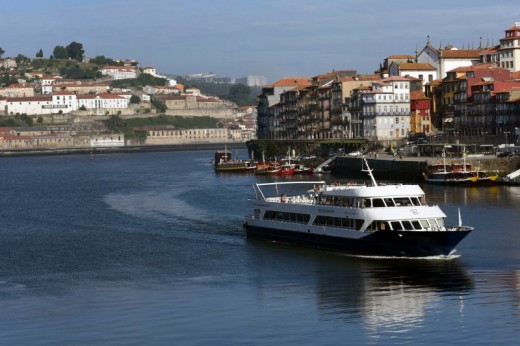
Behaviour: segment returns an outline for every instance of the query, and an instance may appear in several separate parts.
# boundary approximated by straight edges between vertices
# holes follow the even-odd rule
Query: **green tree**
[[[15,57],[15,61],[16,61],[18,65],[25,65],[29,63],[30,63],[31,59],[21,54],[19,54]]]
[[[104,122],[108,129],[114,132],[124,132],[125,127],[125,123],[123,119],[116,115],[111,115],[108,120],[105,120]]]
[[[53,53],[51,57],[51,59],[68,59],[68,53],[65,47],[61,46],[56,46],[53,51]]]
[[[229,90],[228,96],[227,98],[231,101],[235,102],[237,104],[242,106],[245,105],[250,104],[250,98],[251,90],[247,85],[241,84],[236,84],[231,86]]]
[[[43,50],[41,49],[36,53],[36,57],[39,58],[43,58]]]
[[[0,49],[0,59],[4,53],[5,55],[5,50],[1,48]]]
[[[75,41],[70,43],[66,48],[65,46],[66,52],[67,50],[68,57],[74,60],[82,61],[84,53],[83,46],[82,44]]]
[[[130,99],[130,103],[134,104],[138,104],[142,102],[141,101],[140,97],[136,95],[132,95]]]
[[[97,65],[102,66],[108,65],[108,61],[106,57],[102,55],[103,56],[97,56],[90,60],[90,62]]]

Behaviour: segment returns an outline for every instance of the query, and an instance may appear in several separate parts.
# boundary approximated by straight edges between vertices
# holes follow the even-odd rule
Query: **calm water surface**
[[[98,155],[93,161],[86,156],[0,158],[0,345],[111,345],[293,345],[382,344],[464,345],[515,344],[520,338],[520,187],[471,188],[467,189],[424,186],[430,203],[438,203],[448,216],[450,223],[456,223],[459,205],[465,223],[477,227],[458,247],[459,258],[452,260],[385,260],[352,258],[337,254],[268,242],[247,240],[242,229],[243,216],[250,213],[246,199],[253,195],[251,184],[261,179],[252,175],[214,174],[209,163],[212,151]]]

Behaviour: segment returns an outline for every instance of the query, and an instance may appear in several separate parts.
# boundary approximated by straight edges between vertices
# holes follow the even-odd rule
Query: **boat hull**
[[[449,256],[454,250],[458,243],[470,233],[471,229],[466,230],[434,232],[430,231],[378,231],[357,239],[338,237],[268,228],[252,225],[245,222],[244,227],[249,238],[260,238],[273,240],[316,248],[337,251],[352,255],[386,257],[408,257],[417,258],[437,256]]]

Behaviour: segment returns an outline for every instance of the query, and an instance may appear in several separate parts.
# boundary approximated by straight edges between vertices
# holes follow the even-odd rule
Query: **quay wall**
[[[394,158],[388,155],[388,157],[378,158],[367,158],[367,161],[371,168],[376,179],[403,181],[423,181],[422,173],[426,172],[428,164],[441,163],[443,159],[435,158]],[[501,176],[506,175],[520,168],[520,157],[499,158],[492,156],[488,157],[470,158],[466,159],[466,162],[471,164],[473,168],[485,171],[498,171]],[[339,177],[368,178],[367,172],[361,172],[362,159],[358,157],[352,157],[338,156],[331,168],[331,174]],[[450,164],[454,162],[462,162],[461,158],[454,160],[447,160],[446,163]]]

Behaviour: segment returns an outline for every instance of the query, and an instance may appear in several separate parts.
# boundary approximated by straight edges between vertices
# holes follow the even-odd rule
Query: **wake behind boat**
[[[256,183],[254,187],[256,197],[250,200],[253,207],[253,215],[245,217],[244,227],[248,237],[264,238],[343,252],[354,255],[402,257],[414,257],[449,256],[453,254],[458,243],[472,231],[472,227],[462,225],[448,226],[444,223],[446,216],[437,205],[430,205],[426,203],[424,191],[417,185],[378,185],[364,157],[363,162],[372,182],[371,186],[354,184],[342,185],[334,184],[328,185],[323,181]],[[298,191],[302,186],[313,189]],[[271,196],[266,195],[268,190],[276,194]]]

